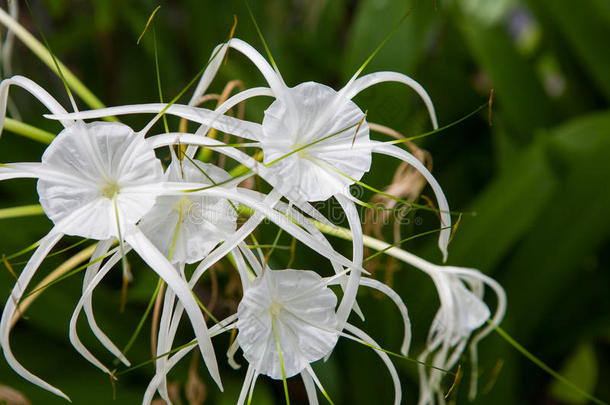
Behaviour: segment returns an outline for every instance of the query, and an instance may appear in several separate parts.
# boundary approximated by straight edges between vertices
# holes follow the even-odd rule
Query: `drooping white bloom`
[[[417,359],[425,363],[431,361],[434,366],[445,370],[453,368],[460,358],[469,342],[471,361],[470,395],[471,399],[476,395],[478,375],[478,364],[477,345],[479,341],[492,331],[494,326],[500,323],[504,315],[506,304],[505,292],[498,283],[475,269],[462,268],[450,266],[428,266],[421,269],[430,275],[438,290],[441,305],[431,325],[425,349]],[[443,375],[440,371],[419,365],[420,393],[419,405],[446,404],[441,385]],[[486,286],[490,287],[497,296],[497,307],[492,319],[491,311],[483,300],[484,291]],[[482,329],[471,339],[473,332]],[[488,321],[492,322],[483,328]]]
[[[368,244],[428,274],[434,283],[439,295],[440,307],[431,325],[425,349],[417,359],[423,363],[430,364],[438,369],[429,368],[424,365],[419,365],[420,387],[419,405],[445,404],[444,394],[441,390],[441,384],[444,373],[440,370],[448,370],[455,366],[468,344],[471,358],[470,398],[474,398],[477,389],[478,369],[477,343],[489,334],[503,319],[506,309],[506,294],[498,282],[475,269],[433,264],[413,254],[367,236]],[[489,287],[496,295],[497,304],[493,316],[483,298],[485,287]]]

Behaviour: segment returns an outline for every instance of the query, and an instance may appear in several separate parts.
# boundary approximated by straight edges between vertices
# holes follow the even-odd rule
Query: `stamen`
[[[114,199],[116,195],[118,195],[120,191],[120,187],[116,181],[113,181],[107,180],[105,185],[101,188],[101,195],[106,198],[110,199]]]
[[[276,301],[272,296],[271,298],[271,305],[269,308],[269,310],[272,316],[279,316],[282,310],[282,305]]]

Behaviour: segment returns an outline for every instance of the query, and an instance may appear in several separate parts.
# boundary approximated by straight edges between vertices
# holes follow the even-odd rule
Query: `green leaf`
[[[0,209],[0,220],[2,219],[18,217],[29,216],[43,215],[44,213],[41,206],[39,204],[30,205],[17,207],[6,208]]]
[[[525,345],[536,331],[543,327],[545,318],[552,315],[555,302],[563,291],[570,291],[570,284],[583,268],[585,258],[594,254],[605,242],[610,234],[610,189],[606,187],[610,164],[607,153],[610,147],[610,113],[605,112],[578,119],[561,126],[552,132],[549,150],[560,174],[555,192],[538,217],[529,223],[529,233],[521,242],[505,267],[506,275],[503,284],[509,293],[514,292],[519,298],[511,300],[510,315],[512,319],[519,319],[518,337]],[[547,273],[544,269],[552,269],[552,274]]]
[[[465,17],[459,24],[465,39],[480,67],[489,78],[491,87],[495,89],[496,108],[505,116],[507,123],[517,131],[515,134],[522,142],[531,140],[535,129],[549,126],[554,120],[555,112],[549,99],[537,77],[534,69],[517,51],[508,34],[501,27],[495,26],[487,27]]]
[[[380,1],[370,0],[360,2],[349,38],[349,42],[346,52],[346,62],[344,66],[344,79],[350,78],[361,65],[384,39],[394,24],[398,22],[401,16],[411,8],[414,2],[406,2],[402,0],[391,0],[380,6]],[[432,7],[416,4],[409,15],[392,37],[370,63],[364,73],[387,69],[397,71],[411,75],[424,54],[425,47],[429,41],[433,31],[434,11]],[[380,25],[383,20],[384,24]]]
[[[510,11],[516,4],[516,0],[497,0],[493,1],[483,0],[463,0],[461,3],[464,11],[471,17],[475,18],[480,22],[487,25],[495,24],[507,17],[507,16]]]
[[[560,373],[572,382],[587,392],[593,392],[597,383],[598,371],[598,365],[593,345],[590,341],[579,346],[566,361],[561,369]],[[554,381],[550,387],[552,396],[564,403],[578,405],[587,403],[587,399],[578,393],[558,381]]]
[[[545,152],[546,140],[540,139],[529,148],[497,177],[475,201],[468,211],[475,211],[476,217],[464,217],[449,250],[450,262],[476,267],[486,271],[492,269],[505,255],[510,248],[527,232],[531,229],[531,224],[548,204],[556,185],[555,175]]]
[[[610,16],[607,11],[609,7],[599,2],[589,1],[554,0],[545,0],[539,3],[543,3],[546,12],[560,28],[565,36],[567,43],[579,57],[582,63],[598,86],[600,91],[610,100],[610,56],[606,42],[601,38],[610,38]]]

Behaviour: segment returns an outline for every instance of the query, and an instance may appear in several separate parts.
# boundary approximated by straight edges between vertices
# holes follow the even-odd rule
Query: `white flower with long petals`
[[[435,265],[413,254],[367,236],[368,244],[428,274],[436,286],[440,301],[440,307],[431,325],[425,349],[417,359],[425,364],[431,364],[435,369],[419,365],[420,387],[419,405],[445,404],[444,394],[441,390],[441,384],[444,374],[441,370],[448,370],[455,366],[468,344],[471,358],[470,398],[474,398],[477,389],[478,369],[477,343],[489,334],[503,319],[506,309],[506,293],[498,282],[475,269],[450,266]],[[493,316],[483,298],[485,287],[489,287],[496,295],[497,304]],[[471,340],[472,334],[478,330],[478,331]]]
[[[315,385],[326,395],[322,386],[311,367],[312,363],[330,355],[341,336],[361,342],[375,349],[390,373],[395,389],[395,404],[400,404],[402,393],[397,372],[388,356],[370,336],[350,323],[339,329],[336,309],[337,298],[329,286],[340,283],[345,274],[323,278],[315,272],[307,270],[272,270],[267,267],[264,271],[254,257],[244,252],[247,264],[259,274],[257,278],[245,285],[244,295],[236,314],[210,329],[215,334],[225,331],[237,328],[238,334],[234,345],[229,351],[230,357],[240,347],[249,365],[237,404],[243,404],[252,393],[258,376],[262,374],[275,379],[284,379],[300,374],[306,388],[310,404],[318,404]],[[407,354],[411,336],[410,323],[406,307],[398,295],[386,285],[376,280],[362,277],[361,284],[384,293],[396,304],[403,318],[405,329],[405,334],[401,352]],[[162,387],[165,376],[193,347],[185,347],[169,358],[163,369],[159,370],[149,385],[142,404],[149,405],[156,389],[163,395]],[[237,267],[247,266],[241,254],[238,250],[234,256]]]
[[[349,186],[369,171],[371,164],[371,154],[361,147],[369,144],[369,128],[359,107],[350,100],[339,106],[334,117],[320,124],[320,119],[331,106],[338,92],[327,86],[312,82],[307,82],[288,89],[286,93],[292,100],[293,105],[288,105],[280,99],[276,99],[265,112],[262,127],[261,148],[264,152],[264,163],[271,166],[273,171],[273,183],[293,201],[324,201],[335,195],[348,193]],[[330,167],[345,175],[331,172]],[[296,110],[299,115],[291,119]]]
[[[439,184],[425,166],[406,150],[390,144],[370,140],[365,115],[360,108],[351,101],[359,92],[377,83],[388,81],[400,82],[413,88],[423,99],[430,114],[433,127],[438,128],[432,102],[423,88],[410,77],[394,72],[378,72],[357,79],[357,73],[340,92],[318,83],[310,82],[288,87],[279,73],[257,51],[244,41],[235,38],[216,48],[191,100],[198,100],[216,74],[227,50],[233,48],[252,60],[268,82],[270,88],[255,88],[246,90],[230,98],[213,112],[205,109],[178,105],[148,104],[118,107],[53,117],[86,119],[118,114],[147,113],[160,113],[173,114],[201,124],[197,134],[204,134],[210,127],[254,141],[249,146],[262,148],[264,156],[264,165],[248,156],[213,139],[187,134],[169,134],[161,136],[169,140],[179,138],[180,143],[192,145],[186,152],[192,154],[197,146],[217,147],[218,152],[231,157],[250,169],[275,187],[292,203],[317,219],[326,220],[306,202],[324,200],[334,195],[344,210],[352,232],[353,246],[352,260],[355,266],[348,279],[342,283],[346,298],[341,303],[338,311],[339,327],[345,324],[352,310],[357,308],[356,297],[363,259],[362,226],[348,186],[360,179],[370,169],[372,152],[392,156],[408,163],[421,172],[431,186],[437,198],[443,228],[440,233],[439,246],[445,260],[449,241],[451,220],[448,203]],[[223,114],[239,103],[256,96],[270,96],[276,98],[266,111],[262,124],[233,119]]]
[[[237,215],[235,208],[227,199],[203,196],[197,196],[186,193],[181,196],[159,196],[154,206],[139,224],[140,228],[166,257],[171,257],[171,263],[194,263],[200,261],[217,245],[235,232]],[[172,161],[165,174],[165,181],[174,182],[198,183],[201,187],[217,185],[226,182],[232,178],[228,173],[214,165],[187,159],[180,160],[174,155]]]
[[[37,189],[44,212],[57,226],[57,230],[65,234],[100,240],[118,236],[121,230],[126,230],[142,218],[154,206],[156,195],[138,189],[143,185],[159,183],[162,179],[162,168],[152,149],[149,148],[144,139],[127,126],[119,123],[97,122],[86,124],[77,122],[61,132],[45,151],[37,172],[39,179]]]
[[[247,361],[254,366],[257,373],[267,375],[274,379],[289,378],[303,371],[309,364],[326,356],[332,351],[339,337],[336,327],[337,321],[335,310],[338,298],[329,288],[325,287],[322,279],[316,272],[301,270],[285,270],[277,271],[267,270],[262,277],[257,278],[245,293],[237,311],[238,320],[237,325],[238,332],[237,339]]]
[[[41,241],[19,278],[5,306],[0,323],[0,343],[8,363],[19,374],[30,381],[60,396],[67,398],[64,393],[27,371],[12,355],[9,341],[10,325],[18,304],[34,274],[44,258],[64,234],[101,240],[106,249],[110,247],[109,241],[114,239],[125,240],[167,283],[176,294],[190,317],[206,364],[216,382],[221,386],[215,356],[202,314],[185,280],[181,278],[167,260],[136,226],[137,222],[152,208],[163,180],[161,163],[141,133],[136,133],[124,124],[95,122],[88,124],[79,121],[61,120],[65,128],[47,148],[40,163],[13,163],[0,165],[0,180],[23,177],[38,178],[38,191],[44,211],[54,223],[54,228]],[[45,91],[29,79],[17,76],[0,83],[0,125],[4,118],[9,85],[17,85],[29,91],[48,107],[52,113],[66,114],[65,110]],[[90,292],[112,265],[108,262],[93,280],[85,279],[83,296],[76,308],[86,305]],[[111,373],[75,339],[71,339],[80,353],[104,371]],[[124,357],[95,325],[94,331],[110,350],[125,362]],[[71,338],[76,334],[71,329]]]
[[[439,293],[441,305],[431,325],[425,349],[418,358],[421,362],[425,363],[431,360],[434,366],[446,370],[456,365],[469,342],[471,361],[470,398],[474,398],[477,388],[478,366],[477,343],[492,331],[494,326],[501,322],[506,308],[506,297],[503,289],[496,281],[484,275],[479,270],[450,266],[426,266],[423,270],[430,275]],[[419,365],[420,393],[419,405],[445,404],[444,394],[441,389],[442,372]],[[484,290],[487,285],[495,292],[498,303],[490,325],[483,327],[492,317],[491,311],[483,300]],[[471,339],[472,335],[477,329],[482,329]]]

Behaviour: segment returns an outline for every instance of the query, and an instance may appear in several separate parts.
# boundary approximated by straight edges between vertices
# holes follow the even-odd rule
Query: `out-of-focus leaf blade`
[[[530,232],[523,240],[507,265],[504,285],[507,291],[519,291],[519,299],[511,302],[511,319],[519,319],[518,337],[525,343],[538,328],[544,328],[544,318],[552,315],[553,303],[561,298],[556,294],[569,287],[570,280],[577,276],[576,272],[582,269],[584,258],[596,252],[610,233],[610,190],[607,186],[607,179],[610,172],[610,160],[607,152],[610,148],[610,114],[602,113],[571,121],[553,131],[549,151],[561,174],[558,185],[549,205],[543,210],[537,220],[531,224]]]
[[[598,363],[592,343],[588,342],[578,347],[567,360],[560,372],[565,377],[587,392],[593,392],[597,383]],[[551,386],[552,395],[563,403],[578,405],[587,403],[587,399],[555,380]]]
[[[534,129],[549,126],[554,120],[554,114],[553,108],[536,75],[533,67],[518,53],[507,32],[498,26],[486,27],[468,18],[464,18],[460,25],[465,39],[478,63],[490,80],[490,86],[495,89],[496,108],[506,116],[507,120],[516,131],[516,135],[523,141],[531,140]]]
[[[545,141],[542,139],[535,143],[516,160],[478,197],[469,210],[477,213],[476,217],[464,217],[450,248],[450,261],[457,263],[480,268],[485,270],[492,269],[505,254],[524,233],[530,230],[531,224],[548,203],[555,188],[555,176],[545,153]]]
[[[607,11],[609,6],[593,1],[547,0],[541,1],[545,6],[546,11],[553,19],[563,32],[569,44],[580,58],[585,67],[607,99],[610,99],[610,53],[605,39],[610,38],[610,16]]]

